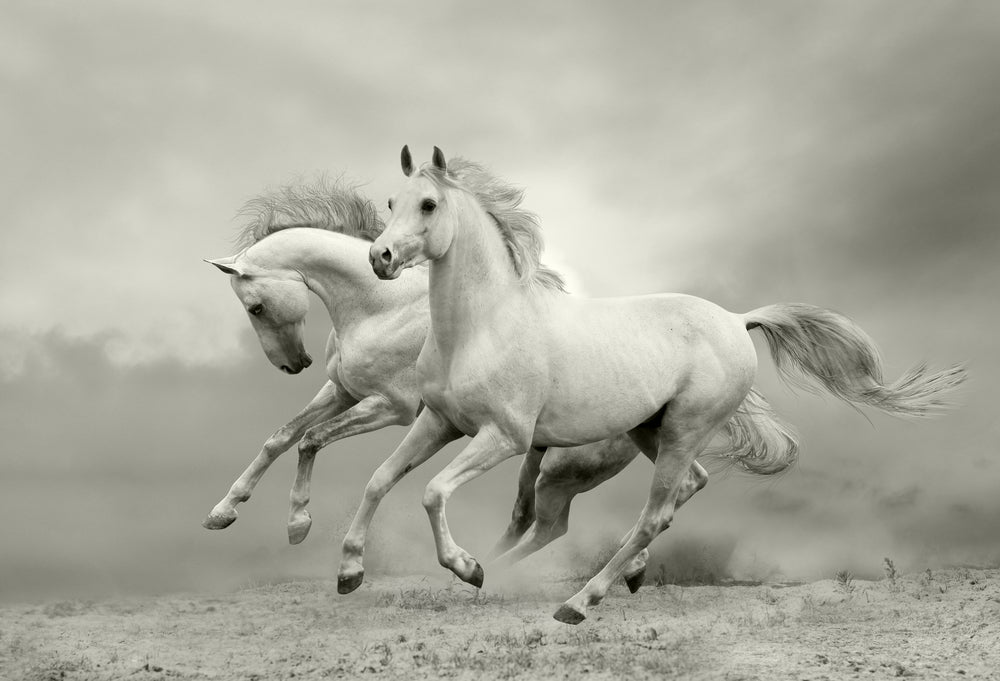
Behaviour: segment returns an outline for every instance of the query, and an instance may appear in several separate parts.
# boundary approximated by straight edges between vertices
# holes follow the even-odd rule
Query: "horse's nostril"
[[[280,370],[286,373],[291,374],[292,372],[290,368],[286,365],[281,365]]]
[[[381,254],[380,256],[383,263],[388,264],[392,261],[392,255],[390,250],[387,247]]]

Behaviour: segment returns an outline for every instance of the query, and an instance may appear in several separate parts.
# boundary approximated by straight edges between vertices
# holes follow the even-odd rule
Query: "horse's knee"
[[[376,503],[384,497],[388,490],[390,482],[386,477],[379,475],[379,471],[376,472],[366,485],[364,492],[365,501],[369,503]]]
[[[442,507],[445,499],[445,495],[441,485],[432,480],[425,489],[422,501],[423,507],[429,512],[433,511]]]
[[[323,444],[316,435],[307,432],[299,442],[298,449],[300,458],[312,459],[321,448]]]

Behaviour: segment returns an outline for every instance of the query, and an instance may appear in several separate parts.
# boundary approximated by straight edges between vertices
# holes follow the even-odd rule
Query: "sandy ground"
[[[334,582],[293,582],[261,585],[226,594],[16,605],[0,608],[0,677],[6,681],[62,679],[188,679],[441,678],[820,679],[946,678],[1000,679],[1000,570],[956,569],[869,582],[844,579],[791,586],[646,586],[635,596],[618,586],[586,622],[574,627],[554,622],[550,613],[583,582],[559,581],[476,590],[441,577],[373,577],[350,596],[337,596]]]

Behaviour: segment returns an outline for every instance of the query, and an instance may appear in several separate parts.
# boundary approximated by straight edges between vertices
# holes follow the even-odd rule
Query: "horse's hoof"
[[[224,514],[210,513],[202,523],[203,527],[210,530],[218,530],[226,528],[236,521],[238,516],[236,512],[232,510],[231,514]]]
[[[485,574],[481,565],[477,561],[472,574],[469,578],[464,581],[478,588],[482,588],[484,582]]]
[[[288,537],[290,545],[296,545],[302,542],[306,537],[310,530],[312,522],[311,516],[308,511],[305,511],[305,517],[290,521],[287,528],[288,532]]]
[[[364,577],[364,570],[360,572],[352,575],[338,577],[338,585],[337,589],[339,594],[344,595],[351,593],[355,590],[362,584]]]
[[[639,572],[625,578],[626,584],[631,594],[636,593],[643,584],[646,570],[645,568],[639,571]]]
[[[568,604],[564,603],[555,613],[553,616],[556,620],[567,624],[576,625],[586,619],[586,615]]]

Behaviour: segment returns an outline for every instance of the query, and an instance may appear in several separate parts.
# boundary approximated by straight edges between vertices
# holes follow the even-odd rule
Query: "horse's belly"
[[[586,443],[612,437],[632,429],[657,413],[676,391],[678,379],[662,369],[658,371],[651,367],[649,371],[599,377],[591,375],[590,380],[567,382],[555,385],[537,419],[533,441],[538,445],[567,446]]]

